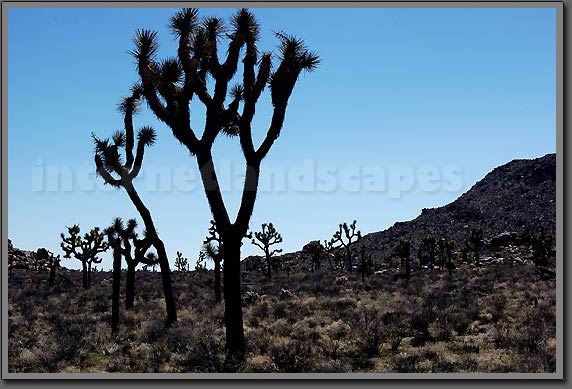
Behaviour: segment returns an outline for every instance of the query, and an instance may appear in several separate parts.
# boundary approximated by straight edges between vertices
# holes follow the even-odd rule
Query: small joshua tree
[[[356,230],[356,219],[349,225],[345,222],[339,225],[339,229],[334,235],[331,241],[332,245],[337,242],[345,249],[346,253],[346,267],[350,274],[353,268],[352,257],[352,246],[361,240],[361,232]]]
[[[136,269],[139,264],[144,264],[144,266],[151,266],[155,264],[157,260],[155,256],[150,256],[151,242],[146,239],[146,234],[144,234],[144,239],[140,239],[136,231],[138,222],[134,219],[129,219],[125,225],[121,218],[115,218],[111,226],[105,230],[114,251],[114,261],[113,265],[114,277],[118,277],[118,282],[120,282],[121,266],[121,257],[123,257],[127,265],[125,291],[125,308],[128,310],[134,307]],[[119,289],[113,291],[119,296]]]
[[[60,255],[57,255],[57,256],[53,253],[48,251],[50,266],[50,271],[48,281],[48,283],[51,287],[53,284],[54,286],[57,269],[60,265]]]
[[[471,231],[470,235],[468,240],[471,248],[473,249],[475,263],[478,267],[479,263],[479,259],[480,249],[483,243],[483,231],[479,228],[473,228]]]
[[[444,242],[443,242],[446,260],[446,263],[450,278],[452,276],[453,268],[454,270],[454,265],[452,261],[452,253],[455,246],[455,241],[451,239],[445,238],[444,237]]]
[[[118,228],[117,223],[118,225],[121,219],[117,218],[112,226],[105,229],[103,232],[107,234],[109,246],[113,249],[112,278],[112,306],[111,329],[112,334],[116,334],[118,329],[119,321],[120,288],[121,286],[121,268],[122,256],[121,237],[118,230],[123,226]]]
[[[410,266],[411,248],[411,244],[409,240],[402,238],[399,242],[396,251],[397,254],[401,260],[405,267],[405,277],[408,282],[410,279],[410,274],[411,270]]]
[[[217,303],[221,302],[221,269],[224,253],[223,244],[222,239],[216,228],[216,223],[211,219],[211,225],[208,232],[208,236],[203,243],[203,250],[207,258],[213,261],[214,265],[214,287],[215,299]]]
[[[200,251],[199,254],[198,258],[195,265],[195,271],[199,272],[202,271],[206,270],[206,254],[204,251]]]
[[[526,234],[531,247],[533,255],[533,259],[534,265],[538,268],[546,267],[548,264],[548,260],[550,255],[552,240],[545,234],[544,229],[541,228],[536,230],[532,230]]]
[[[282,252],[282,249],[271,249],[271,246],[278,244],[283,242],[282,236],[276,230],[272,223],[264,223],[262,226],[262,231],[253,233],[255,238],[252,239],[252,243],[264,251],[267,269],[266,270],[266,277],[271,280],[272,274],[272,258],[277,254]]]
[[[55,254],[48,250],[44,248],[39,248],[36,252],[34,256],[35,263],[34,266],[38,272],[46,270],[50,270],[49,271],[48,285],[54,285],[55,281],[56,274],[57,268],[60,264],[60,256]]]
[[[72,256],[82,262],[83,282],[83,287],[86,289],[91,286],[91,269],[92,263],[101,263],[101,259],[96,256],[108,250],[108,244],[105,240],[105,234],[101,233],[98,227],[94,227],[90,232],[81,237],[79,224],[68,228],[69,237],[65,237],[64,232],[60,234],[62,241],[60,245],[62,249],[65,253],[64,258],[71,258]]]
[[[188,259],[186,257],[185,258],[181,252],[177,251],[176,256],[177,254],[175,261],[175,266],[179,272],[182,272],[190,270],[189,269]]]
[[[137,84],[132,90],[131,96],[125,97],[119,105],[119,110],[124,116],[124,125],[125,131],[119,131],[114,133],[111,140],[107,139],[100,139],[92,133],[92,137],[95,145],[95,154],[94,158],[97,172],[103,179],[105,183],[117,188],[123,188],[136,208],[145,225],[145,247],[153,246],[156,250],[161,271],[163,289],[167,311],[167,325],[175,322],[177,318],[175,300],[172,288],[169,262],[163,241],[159,238],[156,227],[149,210],[144,204],[134,186],[133,181],[140,173],[144,156],[145,148],[154,144],[156,139],[156,135],[154,129],[148,126],[140,128],[137,134],[137,147],[134,155],[135,143],[134,139],[133,116],[139,109],[140,102],[143,96],[143,87]],[[124,148],[125,161],[119,152]]]
[[[333,253],[338,247],[336,247],[334,242],[325,240],[324,241],[323,247],[326,254],[326,256],[331,271],[334,271],[334,266],[332,261]]]
[[[470,245],[468,240],[464,240],[463,246],[460,251],[461,253],[461,257],[463,262],[468,263],[469,261],[468,254],[470,251]]]
[[[177,58],[159,62],[154,58],[158,51],[157,32],[139,29],[134,40],[136,48],[132,51],[143,88],[143,94],[154,115],[169,127],[175,137],[197,161],[208,203],[224,243],[225,316],[227,357],[225,366],[232,370],[244,359],[245,348],[240,281],[240,259],[241,243],[248,230],[255,203],[262,160],[266,157],[281,132],[289,99],[301,72],[314,70],[319,64],[318,55],[307,50],[302,40],[280,33],[275,33],[280,42],[278,58],[279,63],[273,66],[271,53],[261,53],[257,46],[260,36],[260,27],[253,14],[248,9],[241,9],[232,17],[230,28],[226,29],[221,18],[213,17],[200,20],[197,9],[183,9],[170,19],[170,28],[178,40]],[[212,147],[219,133],[238,137],[246,164],[246,173],[243,194],[236,219],[232,222],[223,199],[212,156]],[[268,84],[273,108],[272,118],[264,139],[258,149],[253,145],[252,124],[258,99]],[[204,131],[200,139],[191,127],[190,101],[195,96],[206,107]],[[229,41],[225,60],[219,63],[219,42],[226,37]],[[233,87],[228,87],[238,69],[242,63],[242,83]],[[207,86],[209,80],[214,84],[213,93]],[[225,106],[228,94],[232,101]]]
[[[312,271],[318,271],[321,266],[321,259],[325,248],[321,245],[320,241],[316,240],[317,241],[312,241],[307,244],[302,248],[303,252],[308,253],[312,262]]]
[[[428,255],[431,269],[433,269],[435,265],[436,246],[437,242],[437,238],[434,234],[429,234],[422,239],[422,245],[424,252]]]

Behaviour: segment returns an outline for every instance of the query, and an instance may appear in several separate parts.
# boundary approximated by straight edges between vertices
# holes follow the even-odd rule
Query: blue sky
[[[284,237],[283,250],[293,252],[312,239],[329,239],[340,222],[357,219],[362,232],[380,231],[399,221],[414,219],[422,208],[440,206],[451,202],[495,167],[516,158],[534,158],[556,151],[555,9],[401,9],[253,9],[262,26],[261,49],[272,50],[277,43],[272,31],[284,31],[304,38],[309,47],[318,52],[323,62],[316,72],[302,75],[291,98],[282,134],[263,163],[262,170],[276,172],[278,178],[263,177],[251,225],[254,229],[271,220]],[[27,249],[45,247],[59,253],[59,233],[76,222],[84,228],[108,225],[114,216],[135,217],[137,213],[124,192],[101,187],[100,179],[84,175],[93,172],[93,148],[89,133],[108,136],[123,124],[115,105],[137,79],[133,60],[128,53],[137,27],[159,30],[161,58],[176,55],[176,41],[166,28],[173,9],[153,9],[9,9],[8,20],[8,234],[15,246]],[[159,134],[157,144],[148,150],[138,187],[156,222],[173,263],[177,249],[194,261],[209,226],[210,212],[198,180],[194,186],[182,182],[185,172],[196,172],[196,162],[146,107],[135,120],[136,126],[153,125]],[[215,146],[215,162],[225,178],[240,173],[244,165],[237,140],[221,137]],[[272,110],[267,94],[260,101],[254,124],[255,142],[261,142]],[[222,193],[233,216],[240,200],[240,177],[235,177],[234,188],[230,186]],[[203,109],[198,102],[191,103],[193,128],[201,134]],[[48,177],[54,168],[73,177],[56,190]],[[234,9],[204,9],[201,14],[227,17]],[[164,170],[162,186],[154,187],[152,169]],[[426,184],[429,170],[437,174],[437,185]],[[247,242],[242,254],[256,254],[258,249]],[[321,186],[329,168],[331,185]],[[63,265],[77,268],[77,261],[65,260]],[[103,266],[109,268],[111,256],[106,254]],[[299,173],[310,179],[298,182]],[[279,181],[282,173],[290,181]]]

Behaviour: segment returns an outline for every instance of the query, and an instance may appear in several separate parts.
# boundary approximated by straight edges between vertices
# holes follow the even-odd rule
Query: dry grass
[[[248,372],[555,372],[555,281],[539,280],[529,263],[497,263],[481,268],[461,265],[450,280],[445,272],[427,271],[415,273],[409,284],[394,280],[393,274],[373,275],[363,283],[356,274],[345,283],[335,283],[338,275],[325,272],[277,276],[272,283],[263,283],[254,272],[245,274],[245,292],[251,292],[243,310],[248,353],[241,371]],[[110,273],[95,273],[92,289],[85,291],[80,287],[80,272],[69,272],[76,286],[48,287],[43,280],[46,276],[21,272],[13,274],[9,292],[9,370],[16,372],[221,372],[224,356],[223,306],[214,303],[212,272],[173,273],[180,321],[166,330],[163,325],[164,311],[159,273],[139,272],[135,308],[131,311],[122,310],[119,334],[112,338],[109,326],[111,303]]]

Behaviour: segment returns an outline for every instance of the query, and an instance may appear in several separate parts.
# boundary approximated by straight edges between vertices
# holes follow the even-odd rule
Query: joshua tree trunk
[[[224,278],[225,282],[224,287],[225,312],[226,336],[226,342],[227,354],[226,363],[228,370],[234,370],[239,363],[243,360],[245,352],[245,345],[242,312],[242,304],[240,278],[240,238],[229,237],[224,242],[225,257],[224,272]]]
[[[93,263],[89,262],[88,263],[87,281],[88,287],[91,287],[91,278],[92,264]]]
[[[214,272],[215,278],[214,282],[215,294],[215,299],[217,303],[221,302],[221,273],[220,269],[221,261],[220,259],[216,259],[215,262]]]
[[[82,271],[83,287],[84,289],[88,289],[89,288],[88,277],[88,272],[87,261],[82,261]]]
[[[128,310],[134,307],[134,297],[135,281],[136,269],[135,265],[128,263],[127,268],[126,278],[125,293],[125,308]]]
[[[53,259],[54,262],[51,264],[49,277],[48,284],[51,286],[53,286],[55,282],[55,280],[57,264],[55,263],[55,259]]]
[[[157,250],[161,272],[162,281],[167,313],[167,325],[174,323],[177,319],[176,307],[174,295],[172,287],[171,278],[171,274],[168,259],[165,248],[162,241],[158,240],[155,246]]]
[[[334,270],[334,267],[332,261],[330,253],[328,253],[327,256],[328,262],[330,269],[333,273]]]
[[[271,258],[268,252],[266,254],[266,260],[267,268],[266,275],[269,280],[272,278],[272,274]]]
[[[165,302],[167,313],[167,320],[166,324],[169,325],[177,320],[176,305],[172,288],[169,264],[167,254],[162,240],[158,237],[155,226],[150,213],[144,204],[133,186],[129,185],[126,189],[129,196],[144,222],[147,233],[152,240],[152,243],[156,250],[161,271],[161,275]]]
[[[111,328],[112,334],[118,333],[117,332],[119,321],[119,314],[120,294],[121,272],[121,257],[122,257],[120,249],[118,247],[114,247],[113,254],[113,268],[112,291],[112,311]]]
[[[346,248],[347,266],[349,272],[351,275],[353,268],[352,259],[352,255],[350,246],[348,245]]]

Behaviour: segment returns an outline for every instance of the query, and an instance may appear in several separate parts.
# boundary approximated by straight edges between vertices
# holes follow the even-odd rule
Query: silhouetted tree
[[[349,225],[345,223],[339,225],[339,229],[334,235],[331,241],[332,245],[337,242],[345,249],[346,253],[346,266],[347,270],[351,273],[353,268],[352,257],[352,245],[360,241],[361,239],[361,232],[356,230],[356,219]]]
[[[156,139],[155,129],[147,126],[140,128],[137,134],[137,145],[135,155],[134,150],[135,144],[134,140],[133,115],[138,112],[140,103],[143,96],[143,89],[139,84],[133,87],[131,96],[125,97],[119,105],[119,111],[124,114],[124,125],[125,131],[118,131],[112,135],[112,139],[100,139],[92,134],[95,145],[95,154],[94,158],[97,172],[107,184],[117,188],[123,187],[142,218],[145,228],[145,234],[143,246],[148,247],[153,246],[157,253],[161,272],[164,296],[167,310],[167,326],[177,320],[175,300],[171,283],[171,277],[168,259],[164,243],[159,237],[149,209],[145,206],[133,184],[133,180],[139,175],[142,165],[145,148],[154,144]],[[124,149],[125,161],[120,153],[120,149]]]
[[[405,277],[408,282],[410,280],[411,272],[410,260],[411,254],[411,244],[409,240],[402,238],[399,242],[396,251],[397,254],[401,260],[405,267]]]
[[[221,302],[221,268],[224,252],[222,239],[216,228],[216,223],[211,219],[211,225],[208,232],[208,236],[203,243],[203,250],[208,258],[212,260],[214,264],[214,290],[216,303]]]
[[[463,262],[468,263],[469,263],[468,253],[471,251],[469,241],[464,239],[463,246],[461,249],[461,257]]]
[[[334,250],[335,250],[339,247],[335,247],[335,242],[331,241],[324,240],[324,242],[323,247],[326,254],[326,256],[331,271],[334,271],[334,266],[332,262],[332,258]]]
[[[197,272],[206,270],[206,258],[207,256],[205,252],[200,250],[198,258],[195,265],[195,271],[197,271]]]
[[[261,162],[268,153],[280,133],[284,120],[288,101],[301,71],[315,69],[319,62],[317,55],[307,50],[302,40],[280,33],[275,33],[280,41],[279,54],[279,64],[272,69],[272,56],[269,52],[260,54],[257,45],[260,33],[260,27],[253,14],[245,9],[241,9],[231,18],[231,29],[225,29],[222,19],[213,17],[199,21],[197,9],[183,9],[171,18],[170,26],[178,41],[177,58],[158,62],[154,58],[158,50],[157,33],[149,30],[137,30],[135,40],[135,49],[131,52],[136,59],[138,73],[142,83],[144,96],[154,114],[171,128],[173,134],[197,160],[205,192],[215,221],[224,243],[225,314],[227,359],[226,367],[231,368],[243,361],[245,349],[240,282],[240,258],[241,242],[247,232],[256,199]],[[238,136],[246,163],[246,174],[242,198],[236,220],[232,223],[223,200],[212,157],[212,147],[216,138],[221,132],[230,136]],[[253,143],[251,126],[259,96],[268,83],[270,87],[273,110],[271,122],[265,138],[257,150]],[[200,140],[191,128],[191,116],[189,103],[195,95],[206,108],[205,128]],[[226,38],[230,41],[224,62],[219,62],[219,40]],[[241,83],[229,89],[229,84],[236,72],[240,62],[243,66]],[[214,89],[212,95],[207,86],[207,74],[214,83]],[[228,106],[223,105],[228,94],[232,98]]]
[[[186,257],[185,258],[181,252],[177,251],[176,255],[175,264],[176,269],[181,272],[185,271],[188,271],[189,269],[188,259]]]
[[[538,268],[546,267],[549,263],[548,260],[550,256],[551,252],[552,240],[549,236],[547,236],[543,228],[537,229],[530,229],[527,233],[526,239],[530,244],[530,248],[532,249],[534,265]]]
[[[470,235],[468,240],[471,248],[473,249],[475,263],[478,267],[479,263],[479,259],[480,247],[482,246],[483,242],[483,231],[479,228],[473,228],[471,231]]]
[[[48,284],[50,285],[54,285],[57,268],[60,263],[60,256],[55,254],[48,250],[44,248],[39,248],[33,255],[33,266],[35,271],[40,272],[45,271],[49,271]]]
[[[267,268],[266,273],[266,277],[271,280],[272,274],[272,265],[273,257],[277,254],[282,252],[282,249],[271,249],[271,246],[281,243],[283,241],[282,237],[275,228],[272,223],[264,223],[262,226],[262,231],[253,233],[255,238],[252,239],[252,243],[258,247],[264,252],[266,263]]]
[[[121,219],[116,218],[111,226],[105,229],[104,232],[108,238],[108,243],[113,251],[112,276],[112,306],[111,329],[112,334],[116,334],[118,329],[120,311],[119,313],[121,278],[121,270],[122,256],[121,237],[119,231],[123,230]]]
[[[64,257],[69,258],[73,257],[81,261],[82,265],[83,279],[83,287],[86,289],[91,286],[91,267],[92,263],[101,263],[101,259],[97,257],[98,254],[104,252],[108,249],[108,244],[105,240],[105,235],[101,233],[98,227],[94,227],[90,232],[81,237],[79,224],[68,228],[69,238],[62,233],[60,234],[62,241],[60,245],[62,249],[65,253]]]
[[[433,269],[435,265],[436,247],[437,242],[437,238],[434,234],[429,234],[422,239],[422,244],[423,250],[427,255],[429,259],[431,269]]]
[[[48,284],[51,286],[54,285],[56,276],[57,269],[60,265],[60,255],[55,256],[55,254],[48,251],[49,256],[50,260],[50,271],[48,280]]]
[[[325,248],[321,245],[320,241],[316,240],[317,241],[312,241],[307,244],[303,247],[302,251],[309,255],[312,262],[312,271],[316,271],[320,269],[322,256]]]
[[[368,249],[366,245],[364,244],[360,247],[361,263],[361,267],[360,267],[362,282],[366,280],[365,279],[366,275],[371,273],[371,253],[368,253]]]

